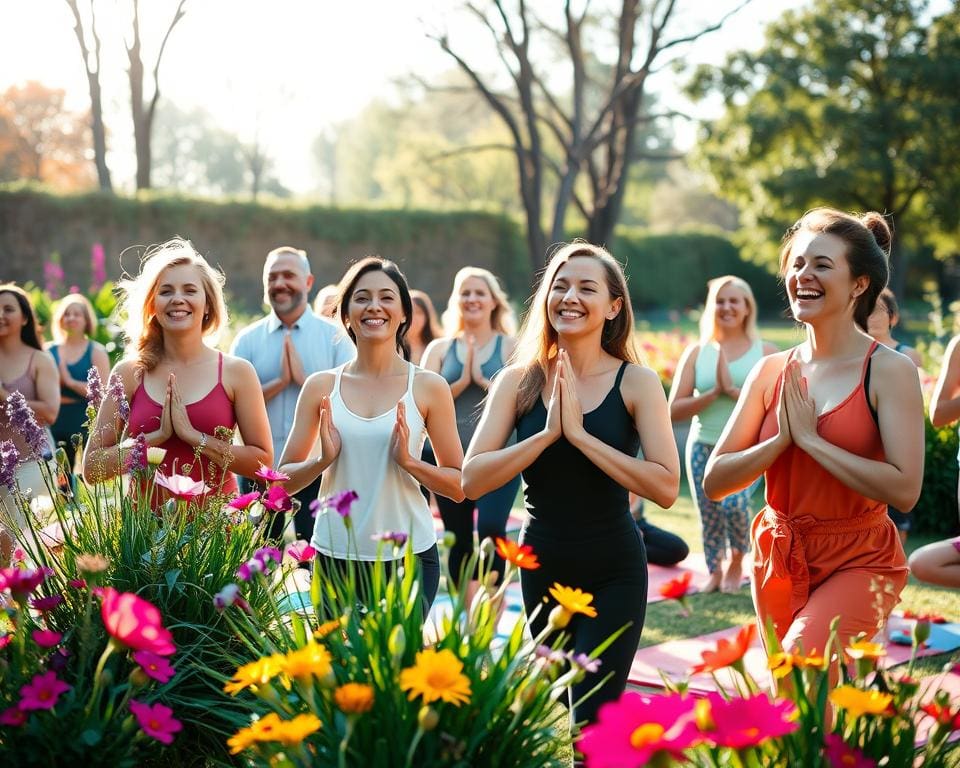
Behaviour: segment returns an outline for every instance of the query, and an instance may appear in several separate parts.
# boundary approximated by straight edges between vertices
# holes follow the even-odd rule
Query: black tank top
[[[612,479],[562,436],[545,450],[522,473],[525,484],[525,504],[530,518],[528,526],[531,531],[562,537],[584,535],[588,528],[615,528],[629,517],[628,491]],[[633,421],[623,400],[620,385],[628,363],[624,361],[617,373],[614,385],[598,407],[583,415],[584,427],[588,433],[621,452],[633,456],[638,455],[640,440]],[[547,413],[542,397],[538,397],[532,409],[517,420],[517,440],[523,440],[541,431],[545,425]]]

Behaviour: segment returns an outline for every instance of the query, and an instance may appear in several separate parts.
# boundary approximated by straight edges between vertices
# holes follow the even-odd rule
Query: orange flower
[[[846,648],[846,652],[852,659],[859,660],[863,659],[872,661],[876,661],[886,655],[886,650],[883,644],[860,640],[853,643]]]
[[[506,561],[511,563],[521,569],[536,569],[540,567],[537,556],[533,551],[532,547],[527,545],[521,545],[508,539],[496,537],[495,541],[497,554]]]
[[[692,571],[686,571],[680,576],[667,582],[660,586],[659,592],[664,598],[680,600],[688,594],[691,580],[693,575]]]
[[[726,667],[733,666],[738,669],[742,668],[742,659],[752,643],[756,634],[756,625],[750,624],[741,628],[733,641],[723,638],[719,640],[715,650],[706,650],[701,653],[702,663],[696,665],[691,669],[691,673],[712,672]]]
[[[361,714],[370,710],[374,703],[374,690],[371,685],[349,682],[335,689],[334,696],[335,702],[340,710],[347,714]]]

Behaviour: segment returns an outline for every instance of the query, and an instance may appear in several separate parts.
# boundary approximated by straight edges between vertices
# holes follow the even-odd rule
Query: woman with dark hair
[[[457,435],[453,401],[447,383],[437,374],[423,370],[407,361],[406,335],[412,315],[412,303],[406,280],[394,262],[369,256],[352,266],[341,280],[339,297],[340,319],[357,348],[357,358],[333,370],[314,373],[306,380],[298,399],[293,427],[278,465],[290,477],[285,485],[291,493],[310,484],[322,473],[320,497],[353,490],[359,495],[351,511],[349,528],[335,510],[318,508],[312,540],[324,569],[344,568],[346,561],[374,562],[378,557],[378,544],[372,536],[393,531],[408,535],[421,567],[422,593],[429,608],[439,587],[440,564],[432,518],[420,484],[440,495],[463,500],[460,478],[462,452]],[[419,459],[426,434],[435,448],[437,467]],[[392,552],[381,552],[380,557],[390,557]]]
[[[892,335],[893,328],[898,324],[900,319],[899,308],[895,295],[889,288],[885,288],[878,297],[874,311],[868,318],[867,331],[876,341],[908,357],[919,368],[922,364],[920,356],[916,349],[894,339]]]
[[[7,567],[12,552],[14,539],[27,522],[6,481],[14,481],[26,499],[45,493],[47,489],[40,463],[51,458],[53,443],[48,429],[36,430],[24,429],[23,420],[31,414],[42,429],[56,421],[60,403],[56,365],[51,356],[42,349],[35,313],[28,295],[19,287],[10,283],[0,285],[0,397],[0,445],[7,454],[8,442],[18,452],[15,477],[5,478],[0,487],[0,567]],[[3,457],[8,461],[13,457],[9,454]]]
[[[124,437],[145,436],[147,444],[166,450],[160,469],[164,475],[185,474],[206,484],[213,491],[226,495],[237,492],[235,473],[252,478],[260,466],[272,464],[272,444],[262,391],[255,370],[248,361],[218,351],[213,345],[228,316],[222,289],[224,278],[185,240],[176,238],[148,251],[138,276],[120,281],[125,318],[126,356],[114,368],[110,378],[122,382],[123,398],[105,397],[83,457],[84,477],[95,483],[123,473],[128,448]],[[241,443],[232,441],[235,428],[239,431]]]
[[[764,473],[767,505],[751,528],[754,556],[753,595],[761,632],[771,622],[780,645],[787,651],[829,653],[825,647],[835,618],[839,643],[847,646],[860,632],[871,638],[891,612],[907,579],[906,558],[896,530],[887,513],[888,503],[904,511],[912,509],[921,490],[924,452],[923,404],[917,373],[912,362],[873,340],[866,332],[868,319],[887,280],[891,231],[880,213],[858,217],[827,208],[808,211],[784,236],[779,267],[794,318],[806,326],[807,340],[795,348],[762,359],[751,372],[734,412],[707,465],[703,487],[710,498],[718,499],[747,487]]]
[[[96,368],[102,381],[106,381],[110,370],[110,361],[105,347],[91,339],[96,330],[96,316],[89,300],[81,294],[71,292],[57,303],[52,319],[52,330],[54,342],[47,347],[58,367],[60,383],[61,407],[57,418],[52,427],[53,438],[65,451],[70,473],[74,472],[77,453],[74,436],[79,434],[81,447],[87,439],[86,410],[88,393],[87,380],[89,369]]]
[[[587,700],[574,707],[573,722],[594,721],[599,707],[622,694],[644,624],[647,590],[647,569],[643,540],[629,510],[628,491],[668,508],[676,499],[679,488],[680,466],[663,389],[657,374],[641,364],[633,343],[633,316],[622,268],[605,249],[579,241],[561,247],[550,261],[531,304],[511,363],[494,381],[464,466],[464,492],[473,499],[500,487],[522,471],[529,517],[520,538],[538,554],[540,568],[521,572],[522,599],[535,637],[548,625],[548,611],[542,607],[554,583],[592,593],[595,615],[575,615],[564,631],[571,635],[574,652],[590,654],[616,631],[626,628],[599,656],[600,666],[571,687],[574,704],[597,687]],[[518,442],[505,446],[515,428]]]
[[[428,294],[419,290],[411,289],[410,293],[413,311],[410,327],[407,336],[410,352],[410,361],[418,365],[423,365],[424,353],[431,342],[442,334],[442,329],[438,322],[435,308]]]

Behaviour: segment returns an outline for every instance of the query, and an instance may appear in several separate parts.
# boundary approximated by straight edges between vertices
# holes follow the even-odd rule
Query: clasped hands
[[[725,354],[723,348],[718,344],[718,353],[715,379],[716,383],[713,392],[717,396],[724,394],[736,401],[739,397],[741,389],[733,384]]]
[[[203,433],[193,427],[178,387],[175,374],[171,372],[168,377],[163,403],[159,429],[148,437],[148,442],[152,445],[161,445],[174,436],[178,437],[186,443],[192,446],[198,446]]]
[[[304,367],[301,359],[293,343],[289,332],[285,331],[281,355],[281,368],[280,379],[284,385],[296,384],[296,386],[301,387],[305,380],[306,376]]]
[[[340,434],[333,421],[332,408],[329,396],[323,396],[320,401],[319,410],[319,436],[321,448],[321,457],[326,467],[339,456],[342,446],[342,440]],[[413,460],[409,452],[410,431],[406,420],[405,403],[401,400],[397,403],[396,412],[396,418],[390,440],[390,453],[395,462],[408,472]]]
[[[806,379],[802,376],[800,363],[792,359],[784,369],[781,381],[777,411],[778,437],[785,445],[791,442],[803,449],[818,438],[816,409],[814,400],[809,395]]]
[[[567,352],[561,348],[558,354],[554,372],[551,394],[547,409],[547,415],[544,431],[554,441],[562,435],[572,444],[577,446],[588,434],[584,428],[582,408],[577,391],[575,375]]]
[[[463,371],[460,378],[461,383],[468,385],[472,382],[485,389],[489,388],[490,381],[482,374],[482,367],[478,360],[476,353],[476,338],[472,334],[466,336],[464,340],[465,348],[465,355]]]

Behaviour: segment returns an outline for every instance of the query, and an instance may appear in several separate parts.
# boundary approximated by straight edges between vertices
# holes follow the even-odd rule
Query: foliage
[[[913,520],[912,531],[934,534],[942,538],[957,534],[959,517],[957,496],[958,480],[958,452],[959,444],[956,425],[934,427],[927,418],[925,424],[925,454],[924,475],[921,495],[911,514]]]
[[[956,9],[930,21],[924,0],[817,0],[806,8],[788,12],[767,28],[765,47],[756,53],[742,51],[731,55],[722,69],[700,68],[689,89],[700,99],[719,91],[727,108],[722,118],[705,126],[701,154],[721,193],[739,205],[752,253],[769,261],[785,228],[809,207],[825,204],[853,210],[878,210],[892,215],[898,230],[892,261],[895,285],[902,287],[906,272],[898,251],[901,241],[923,242],[937,230],[954,233],[951,251],[956,249],[958,173],[957,151],[960,141],[956,84],[960,75]]]

